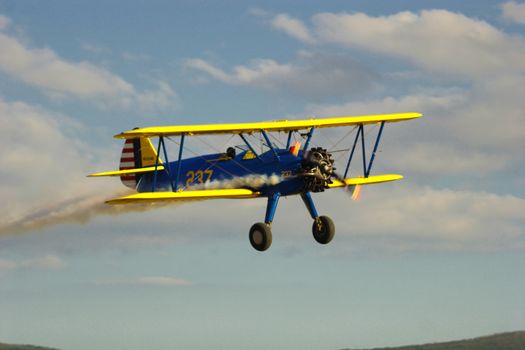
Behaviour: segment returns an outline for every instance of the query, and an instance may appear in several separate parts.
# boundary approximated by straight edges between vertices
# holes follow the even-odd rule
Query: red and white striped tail
[[[136,146],[140,147],[140,142],[134,142],[138,140],[127,139],[124,144],[120,160],[119,170],[133,169],[141,167],[141,165],[136,163],[136,156],[140,150],[135,148]],[[137,184],[137,179],[136,174],[129,174],[120,176],[121,182],[126,186],[135,189]]]

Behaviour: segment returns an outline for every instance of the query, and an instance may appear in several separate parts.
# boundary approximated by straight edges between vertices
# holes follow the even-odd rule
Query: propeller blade
[[[361,185],[356,185],[352,194],[352,199],[355,201],[359,201],[359,200],[361,196]]]
[[[345,185],[345,186],[341,188],[348,194],[349,194],[354,201],[359,201],[361,196],[361,185],[357,185],[353,186]],[[344,183],[344,177],[338,173],[333,171],[332,175],[335,179]]]
[[[333,177],[337,180],[341,182],[345,183],[344,178],[343,176],[338,173],[334,171],[332,174]],[[350,195],[350,187],[348,185],[344,185],[346,186],[341,187],[346,193]]]

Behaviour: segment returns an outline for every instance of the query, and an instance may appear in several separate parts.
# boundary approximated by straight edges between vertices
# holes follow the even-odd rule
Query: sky
[[[3,136],[0,163],[0,342],[39,344],[65,349],[204,349],[330,349],[378,347],[459,339],[525,328],[525,99],[525,2],[508,1],[222,1],[1,1],[0,6],[0,127]],[[407,112],[422,112],[422,119],[386,125],[372,174],[399,173],[406,177],[401,181],[363,188],[361,201],[353,201],[342,190],[313,195],[319,212],[334,219],[337,235],[329,245],[318,245],[311,235],[311,219],[299,198],[282,198],[274,221],[272,247],[263,254],[252,249],[247,238],[249,227],[264,218],[265,200],[219,200],[146,208],[109,207],[102,202],[125,191],[117,178],[89,179],[87,173],[117,169],[122,143],[111,136],[138,126],[254,121]],[[227,137],[203,139],[196,137],[187,141],[188,152],[212,152],[240,142]],[[312,143],[326,147],[336,144],[348,130],[321,130]],[[347,137],[339,145],[346,148],[353,141]]]

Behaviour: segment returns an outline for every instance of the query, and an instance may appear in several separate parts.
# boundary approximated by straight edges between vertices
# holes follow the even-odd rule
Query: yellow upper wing
[[[417,118],[423,115],[420,113],[411,112],[407,113],[387,114],[363,116],[351,116],[327,118],[299,120],[286,120],[263,122],[226,124],[209,124],[197,125],[175,126],[162,126],[141,128],[120,133],[113,137],[125,139],[140,137],[171,136],[183,134],[192,135],[220,134],[231,133],[236,134],[257,132],[261,130],[270,131],[286,131],[307,129],[313,127],[320,128],[344,126],[348,126],[360,124],[372,124],[382,122],[395,122]]]
[[[145,192],[133,194],[109,200],[105,203],[112,204],[143,203],[165,201],[186,201],[193,200],[216,199],[225,198],[229,199],[238,198],[252,198],[257,197],[261,194],[248,189],[237,188],[239,189],[225,189],[203,190],[192,190],[177,192]]]

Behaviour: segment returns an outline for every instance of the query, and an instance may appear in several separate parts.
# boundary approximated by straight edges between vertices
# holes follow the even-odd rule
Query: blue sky
[[[0,1],[0,124],[4,136],[0,162],[0,341],[54,346],[65,349],[127,348],[321,349],[362,348],[439,341],[525,328],[525,191],[524,170],[525,122],[522,88],[525,82],[525,3],[509,1],[452,1],[194,2]],[[266,120],[280,118],[422,111],[425,118],[387,126],[374,169],[376,173],[404,173],[404,181],[365,188],[360,202],[353,202],[341,190],[315,195],[318,210],[333,217],[338,231],[332,244],[320,246],[310,237],[311,220],[299,199],[282,199],[273,226],[273,246],[262,255],[251,248],[247,236],[249,227],[263,218],[265,204],[262,200],[210,201],[136,211],[106,207],[102,202],[123,190],[117,179],[86,179],[85,174],[117,168],[121,145],[112,135],[137,126]],[[320,145],[333,144],[345,131],[321,130],[314,141]],[[196,138],[187,145],[193,151],[215,151]],[[237,141],[214,138],[205,141],[221,148]]]

